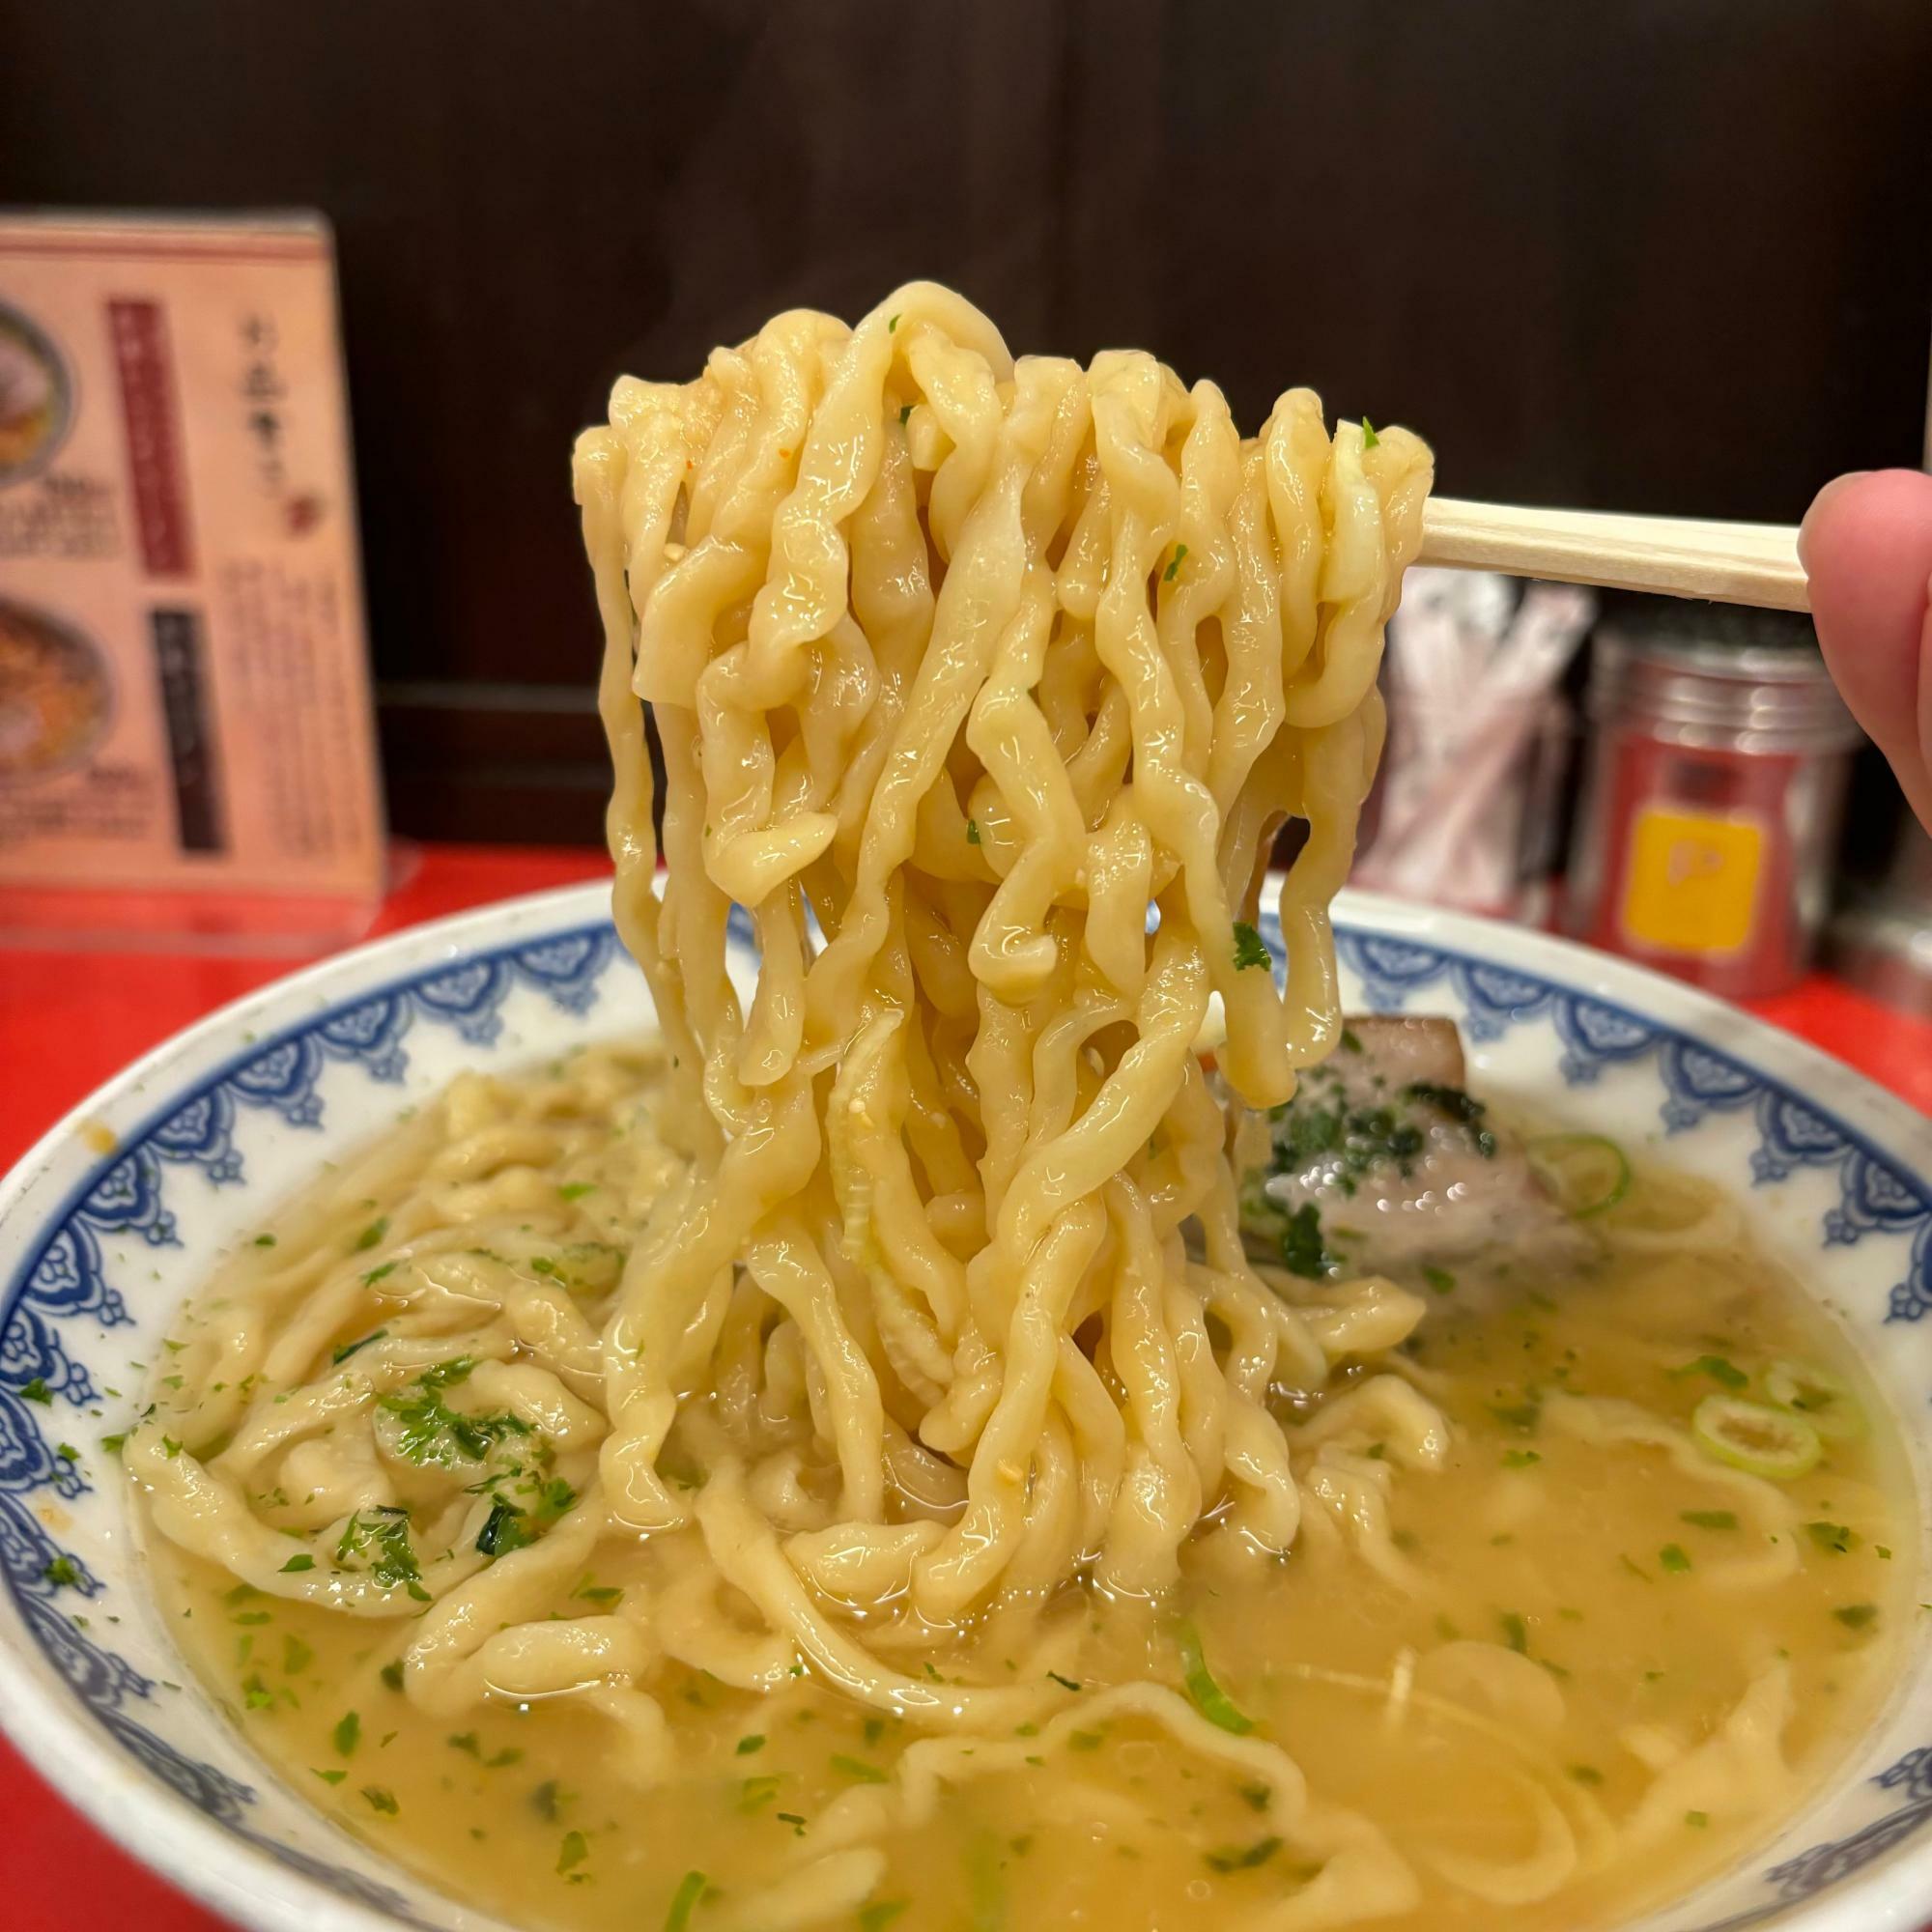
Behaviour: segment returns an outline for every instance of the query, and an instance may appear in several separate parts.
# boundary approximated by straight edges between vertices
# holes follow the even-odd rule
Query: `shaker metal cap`
[[[1597,723],[1641,724],[1685,744],[1765,754],[1841,752],[1861,743],[1862,734],[1831,680],[1808,622],[1754,627],[1755,640],[1741,638],[1734,615],[1706,626],[1678,617],[1675,627],[1619,621],[1596,634],[1587,703],[1588,715]]]

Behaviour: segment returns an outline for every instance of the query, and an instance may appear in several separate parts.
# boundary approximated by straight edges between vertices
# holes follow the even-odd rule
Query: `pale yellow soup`
[[[574,1694],[423,1699],[403,1661],[441,1603],[362,1617],[255,1587],[160,1532],[148,1539],[157,1588],[184,1653],[254,1747],[310,1803],[449,1892],[534,1927],[618,1928],[799,1923],[990,1928],[1265,1925],[1325,1879],[1336,1923],[1519,1928],[1605,1925],[1712,1875],[1766,1837],[1872,1718],[1916,1603],[1910,1499],[1884,1410],[1829,1323],[1781,1271],[1734,1235],[1742,1220],[1704,1185],[1641,1164],[1621,1203],[1588,1220],[1599,1257],[1560,1279],[1522,1262],[1437,1278],[1416,1333],[1278,1406],[1309,1502],[1287,1557],[1244,1560],[1208,1540],[1190,1546],[1172,1600],[1112,1600],[1090,1583],[991,1607],[962,1630],[908,1629],[890,1603],[851,1621],[908,1675],[1036,1692],[1035,1716],[914,1750],[929,1731],[857,1702],[795,1661],[771,1690],[744,1690],[674,1654],[730,1656],[770,1634],[730,1588],[713,1592],[690,1626],[695,1529],[602,1537],[557,1584],[544,1616],[643,1633],[627,1684],[662,1712],[665,1751],[646,1774],[617,1707]],[[424,1202],[485,1232],[452,1252],[565,1294],[594,1332],[618,1257],[676,1163],[648,1133],[652,1059],[592,1054],[486,1091],[551,1127],[519,1190],[464,1196],[483,1179],[431,1175],[451,1122],[434,1107],[310,1192],[241,1249],[188,1317],[161,1372],[136,1481],[187,1458],[212,1474],[280,1394],[355,1366],[330,1358],[375,1330],[463,1331],[473,1280],[412,1290],[387,1271],[356,1297],[327,1286],[426,1226]],[[519,1496],[537,1548],[571,1520],[545,1521],[544,1482],[582,1494],[595,1461],[509,1430],[450,1468],[258,1456],[238,1489],[263,1522],[310,1531],[361,1485],[402,1498],[425,1599],[452,1591],[438,1538],[475,1541],[475,1485]],[[1842,1385],[1813,1412],[1830,1427],[1816,1466],[1786,1481],[1760,1480],[1699,1450],[1690,1419],[1711,1395],[1764,1402],[1786,1362]],[[337,1300],[298,1370],[302,1303],[276,1303],[254,1390],[224,1385],[237,1333],[288,1282]],[[884,1858],[862,1901],[820,1916],[808,1895],[822,1853],[862,1844]],[[1166,1685],[1205,1719],[1187,1734],[1141,1710],[1081,1715],[1113,1686]],[[1411,1410],[1376,1394],[1399,1386],[1434,1405],[1448,1440],[1435,1467],[1410,1440]],[[1317,1500],[1321,1469],[1357,1477],[1369,1529]],[[1342,1856],[1354,1838],[1391,1848],[1410,1886],[1378,1897],[1380,1865]],[[703,1429],[679,1426],[665,1465],[701,1485]],[[1279,1830],[1289,1758],[1320,1829]],[[343,1485],[341,1496],[292,1496],[290,1477]],[[440,1390],[459,1407],[471,1377]]]

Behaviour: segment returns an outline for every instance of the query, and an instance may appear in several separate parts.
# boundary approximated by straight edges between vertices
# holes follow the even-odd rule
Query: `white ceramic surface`
[[[145,1058],[53,1130],[0,1188],[0,1717],[18,1746],[82,1808],[138,1856],[242,1924],[270,1932],[375,1932],[400,1924],[466,1932],[500,1921],[448,1900],[336,1829],[280,1783],[191,1681],[150,1602],[122,1483],[99,1439],[122,1429],[173,1310],[231,1245],[330,1155],[366,1139],[466,1065],[520,1064],[648,1024],[644,987],[610,931],[606,890],[592,886],[541,895],[418,928],[312,968],[213,1016]],[[1931,1490],[1932,1128],[1908,1109],[1824,1056],[1687,988],[1562,943],[1475,920],[1349,895],[1336,919],[1350,1005],[1450,1013],[1470,1040],[1474,1084],[1666,1154],[1738,1192],[1762,1241],[1794,1263],[1847,1326],[1904,1418],[1921,1501]],[[1645,1923],[1647,1932],[1706,1932],[1773,1920],[1811,1932],[1880,1932],[1932,1918],[1932,1615],[1889,1709],[1825,1794],[1737,1870]]]

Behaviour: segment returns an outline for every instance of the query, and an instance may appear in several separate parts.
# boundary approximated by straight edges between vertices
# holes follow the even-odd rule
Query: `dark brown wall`
[[[340,0],[315,5],[9,3],[0,21],[0,192],[13,202],[161,207],[314,205],[338,228],[371,608],[394,818],[402,831],[478,837],[596,837],[602,777],[587,696],[596,646],[566,486],[567,445],[616,372],[686,375],[710,346],[798,301],[856,314],[911,274],[952,280],[995,314],[1014,346],[1085,354],[1113,341],[1151,345],[1185,375],[1214,374],[1251,423],[1288,382],[1313,381],[1335,410],[1410,422],[1436,444],[1443,487],[1459,495],[1787,519],[1833,469],[1919,460],[1932,308],[1932,8],[1918,0],[1146,0],[636,5],[620,0]]]

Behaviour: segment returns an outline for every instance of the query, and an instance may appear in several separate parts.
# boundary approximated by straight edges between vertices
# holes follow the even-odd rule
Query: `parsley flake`
[[[1233,927],[1235,941],[1234,963],[1236,971],[1258,967],[1265,969],[1271,966],[1270,953],[1258,929],[1252,924],[1236,921]]]

